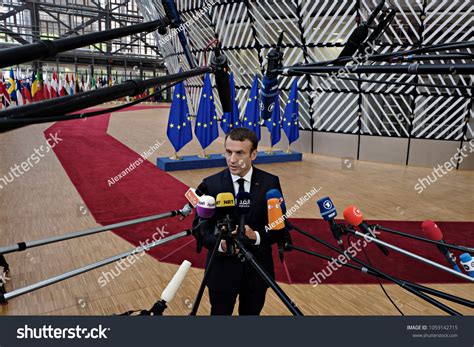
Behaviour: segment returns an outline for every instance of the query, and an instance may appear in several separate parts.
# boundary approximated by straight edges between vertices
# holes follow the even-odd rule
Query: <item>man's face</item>
[[[251,168],[252,162],[256,158],[257,150],[251,151],[252,146],[252,142],[247,139],[243,141],[232,140],[229,136],[225,143],[227,165],[229,169],[232,174],[237,175],[241,177],[245,176]]]

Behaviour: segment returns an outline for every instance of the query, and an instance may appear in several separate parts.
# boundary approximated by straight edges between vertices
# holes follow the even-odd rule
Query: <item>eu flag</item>
[[[171,106],[167,130],[167,135],[175,150],[177,152],[185,145],[192,140],[191,118],[189,114],[188,104],[187,103],[184,82],[180,82],[175,87],[172,104]]]
[[[283,116],[282,122],[282,126],[285,133],[288,139],[289,144],[295,141],[299,138],[299,122],[298,99],[297,80],[295,79],[293,83]]]
[[[255,76],[250,93],[248,100],[246,109],[242,123],[242,127],[248,128],[256,133],[259,141],[261,137],[260,128],[260,119],[259,96],[259,82],[258,75]]]
[[[231,72],[229,78],[230,82],[230,87],[232,103],[232,111],[229,113],[224,113],[222,117],[221,123],[221,127],[226,135],[232,128],[241,127],[239,116],[240,118],[235,88],[235,84],[233,74]]]
[[[272,112],[271,118],[265,121],[265,125],[266,125],[270,133],[271,137],[271,144],[272,148],[274,146],[280,141],[281,137],[281,129],[280,131],[281,125],[280,115],[279,96],[279,92],[277,92],[275,105]]]
[[[206,74],[204,78],[204,85],[202,91],[196,119],[195,130],[195,134],[203,149],[207,148],[218,136],[218,130],[217,117],[213,94],[211,82],[209,74]]]

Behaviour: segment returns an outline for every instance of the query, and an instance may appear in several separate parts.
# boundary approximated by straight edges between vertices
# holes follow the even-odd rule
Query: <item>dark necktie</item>
[[[245,192],[245,186],[244,188],[245,179],[241,178],[237,180],[237,181],[239,185],[238,193]]]

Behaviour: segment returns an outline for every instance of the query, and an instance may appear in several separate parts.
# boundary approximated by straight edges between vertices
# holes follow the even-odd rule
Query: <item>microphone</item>
[[[262,89],[260,93],[260,105],[261,117],[264,121],[270,119],[275,105],[278,101],[278,74],[277,69],[281,67],[281,61],[283,57],[283,53],[280,50],[282,45],[284,30],[280,34],[276,48],[269,51],[267,55],[268,64],[266,72],[263,77],[262,84]]]
[[[216,85],[222,108],[223,113],[230,113],[232,110],[232,105],[230,85],[228,61],[226,57],[222,52],[221,48],[220,43],[216,45],[214,50],[214,54],[211,60],[211,65],[214,70]]]
[[[376,17],[383,7],[384,3],[384,0],[382,0],[377,6],[371,14],[366,22],[364,22],[359,26],[355,29],[349,38],[340,54],[339,54],[338,58],[347,57],[352,57],[357,51],[361,46],[368,36],[369,32],[369,28],[372,24]]]
[[[342,232],[340,231],[339,226],[334,220],[337,215],[336,209],[333,203],[329,197],[325,197],[318,200],[317,203],[319,207],[321,217],[330,224],[330,229],[332,234],[334,238],[337,242],[340,247],[343,248],[343,242],[341,238]]]
[[[422,221],[422,230],[426,237],[432,240],[437,241],[444,243],[443,235],[437,224],[430,220]],[[462,272],[458,266],[456,262],[456,258],[454,254],[449,251],[448,247],[441,245],[436,245],[438,249],[443,255],[446,259],[449,264],[458,272]]]
[[[465,271],[467,272],[470,277],[474,277],[474,261],[472,257],[469,253],[464,253],[459,256],[460,262]]]
[[[199,202],[196,208],[196,212],[200,220],[205,220],[199,224],[199,233],[195,234],[196,238],[196,252],[199,254],[201,251],[203,246],[204,236],[208,227],[207,220],[213,217],[215,213],[215,200],[212,196],[204,195],[199,198]]]
[[[224,193],[219,193],[216,198],[216,209],[220,216],[224,215],[224,221],[218,223],[218,227],[223,235],[223,239],[225,239],[227,247],[227,255],[235,255],[235,249],[234,244],[230,234],[233,229],[231,223],[230,216],[234,211],[235,206],[235,202],[234,195],[228,191]]]
[[[191,266],[191,264],[188,260],[184,260],[179,268],[167,286],[163,291],[160,298],[161,300],[157,301],[154,305],[150,310],[150,315],[162,315],[163,311],[167,308],[166,302],[167,303],[171,302],[184,279]]]
[[[206,184],[202,183],[198,186],[198,188],[197,189],[191,188],[190,187],[186,193],[185,194],[186,199],[187,197],[188,202],[180,211],[181,216],[179,220],[182,220],[190,214],[193,208],[195,208],[198,204],[200,196],[204,195],[207,190]]]
[[[170,23],[170,26],[175,29],[179,29],[180,27],[184,29],[182,26],[183,22],[182,22],[178,11],[175,5],[174,0],[162,0],[162,4],[167,18]],[[185,35],[183,30],[178,30],[178,37],[183,48],[184,53],[189,64],[191,69],[196,68],[196,64],[194,59],[192,55]]]
[[[251,204],[251,200],[250,193],[246,192],[241,192],[237,194],[236,198],[236,202],[238,214],[240,218],[239,217],[239,222],[237,236],[240,240],[244,237],[245,233],[245,216],[250,212]]]
[[[370,234],[373,238],[377,238],[376,237],[375,233],[371,230],[369,226],[363,219],[363,215],[361,211],[357,207],[353,206],[348,206],[343,212],[344,219],[351,225],[357,226],[366,234]],[[382,252],[386,257],[389,253],[389,250],[385,247],[376,243],[377,246]]]
[[[266,200],[272,199],[273,198],[277,198],[281,207],[283,215],[284,214],[286,214],[286,207],[284,199],[281,192],[277,189],[270,189],[266,194]]]
[[[283,220],[285,221],[283,224],[284,228],[283,232],[273,233],[273,235],[276,239],[278,247],[279,255],[281,262],[283,262],[284,255],[284,251],[291,251],[291,248],[286,247],[286,245],[292,245],[292,240],[289,232],[287,227],[291,224],[285,219],[286,213],[286,207],[284,199],[281,192],[277,189],[271,189],[266,193],[266,197],[268,209],[268,220],[270,227],[272,223],[278,223],[278,221]],[[282,229],[280,225],[277,225],[278,230]],[[272,199],[277,199],[277,201],[271,200]],[[275,230],[273,227],[271,230]]]
[[[198,216],[203,219],[208,219],[212,218],[215,213],[215,208],[216,208],[215,204],[216,202],[215,200],[212,196],[204,195],[199,198],[199,201],[196,210]]]

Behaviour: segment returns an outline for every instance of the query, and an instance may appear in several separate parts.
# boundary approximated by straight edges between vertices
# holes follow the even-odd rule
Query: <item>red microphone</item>
[[[438,241],[444,243],[443,236],[442,232],[435,222],[430,220],[422,221],[422,230],[426,237],[434,241]],[[443,255],[446,259],[449,264],[458,272],[462,272],[458,266],[456,262],[456,256],[449,251],[448,247],[441,245],[436,245],[438,249]]]
[[[363,215],[360,209],[354,206],[349,206],[343,211],[343,215],[346,222],[354,226],[358,226],[364,234],[370,234],[373,238],[377,238],[376,237],[375,233],[371,230],[369,225],[363,220]],[[387,256],[389,253],[388,249],[382,245],[376,244],[378,248],[382,251],[383,254]]]

